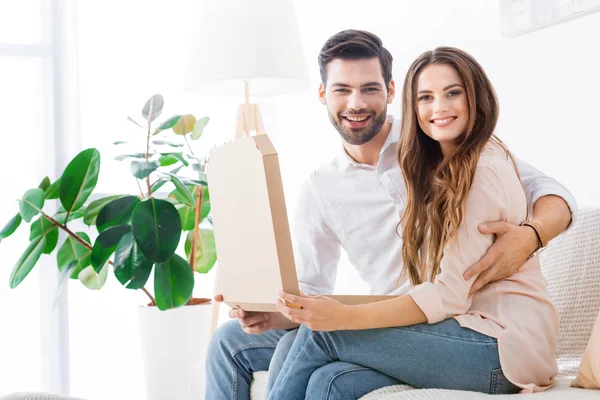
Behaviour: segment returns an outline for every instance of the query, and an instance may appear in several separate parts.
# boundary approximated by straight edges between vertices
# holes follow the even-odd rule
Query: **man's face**
[[[392,103],[395,93],[394,81],[386,88],[379,59],[375,57],[370,59],[352,60],[335,59],[326,65],[327,82],[325,87],[321,84],[319,90],[319,97],[322,103],[327,106],[329,117],[332,123],[346,142],[353,145],[361,145],[370,141],[380,130],[385,122],[387,114],[387,104]]]

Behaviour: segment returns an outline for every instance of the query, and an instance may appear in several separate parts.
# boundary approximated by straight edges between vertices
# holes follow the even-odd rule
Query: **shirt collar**
[[[392,125],[390,131],[382,148],[380,152],[380,156],[392,145],[399,141],[400,131],[400,123],[399,119],[392,116],[388,115],[387,119],[392,121]],[[339,167],[342,171],[346,169],[351,166],[362,168],[368,167],[358,163],[349,156],[346,151],[342,144],[341,146],[341,150],[337,158]]]

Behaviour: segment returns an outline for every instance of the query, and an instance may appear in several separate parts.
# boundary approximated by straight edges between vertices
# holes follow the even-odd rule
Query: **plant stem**
[[[154,298],[145,288],[146,287],[142,287],[142,291],[150,298],[151,302],[150,306],[155,306],[156,304],[156,302]]]
[[[135,179],[137,184],[140,191],[141,199],[143,200],[145,198],[140,184],[138,179],[136,177]]]
[[[148,162],[149,156],[150,143],[151,129],[151,123],[153,111],[153,98],[151,101],[150,110],[147,122],[147,143],[146,150],[145,161]],[[150,183],[150,178],[149,174],[146,178],[147,189],[148,191],[147,197],[150,198],[152,194],[152,191]]]
[[[88,243],[76,234],[69,229],[69,228],[55,220],[55,219],[40,211],[41,215],[46,218],[56,226],[59,227],[89,250],[91,251],[93,247]],[[153,305],[155,305],[155,300],[149,292],[143,287],[142,289],[148,296],[152,302]],[[111,261],[108,263],[112,265]]]
[[[185,135],[183,136],[186,143],[190,152],[194,157],[195,155],[193,151],[187,138],[187,135]]]
[[[199,231],[199,225],[201,213],[203,197],[203,189],[200,185],[196,185],[196,198],[195,221],[194,230],[192,244],[192,248],[190,252],[190,263],[193,274],[195,272],[197,247]],[[187,304],[192,304],[193,296],[191,297]]]

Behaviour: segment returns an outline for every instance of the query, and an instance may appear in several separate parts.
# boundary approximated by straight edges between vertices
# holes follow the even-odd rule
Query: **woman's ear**
[[[324,87],[323,83],[320,83],[318,91],[318,96],[321,103],[321,104],[326,105],[325,90],[325,85]]]

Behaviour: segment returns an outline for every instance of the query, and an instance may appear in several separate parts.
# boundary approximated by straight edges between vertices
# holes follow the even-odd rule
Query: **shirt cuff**
[[[413,287],[408,293],[425,315],[429,324],[433,324],[445,320],[446,316],[442,300],[433,283],[429,282],[425,282]]]
[[[531,205],[533,206],[537,200],[543,197],[548,195],[552,195],[560,197],[565,201],[570,209],[572,216],[571,222],[567,228],[567,230],[571,228],[575,223],[577,218],[578,210],[577,202],[570,192],[561,187],[554,187],[552,188],[547,188],[541,189],[534,191],[532,198]]]

